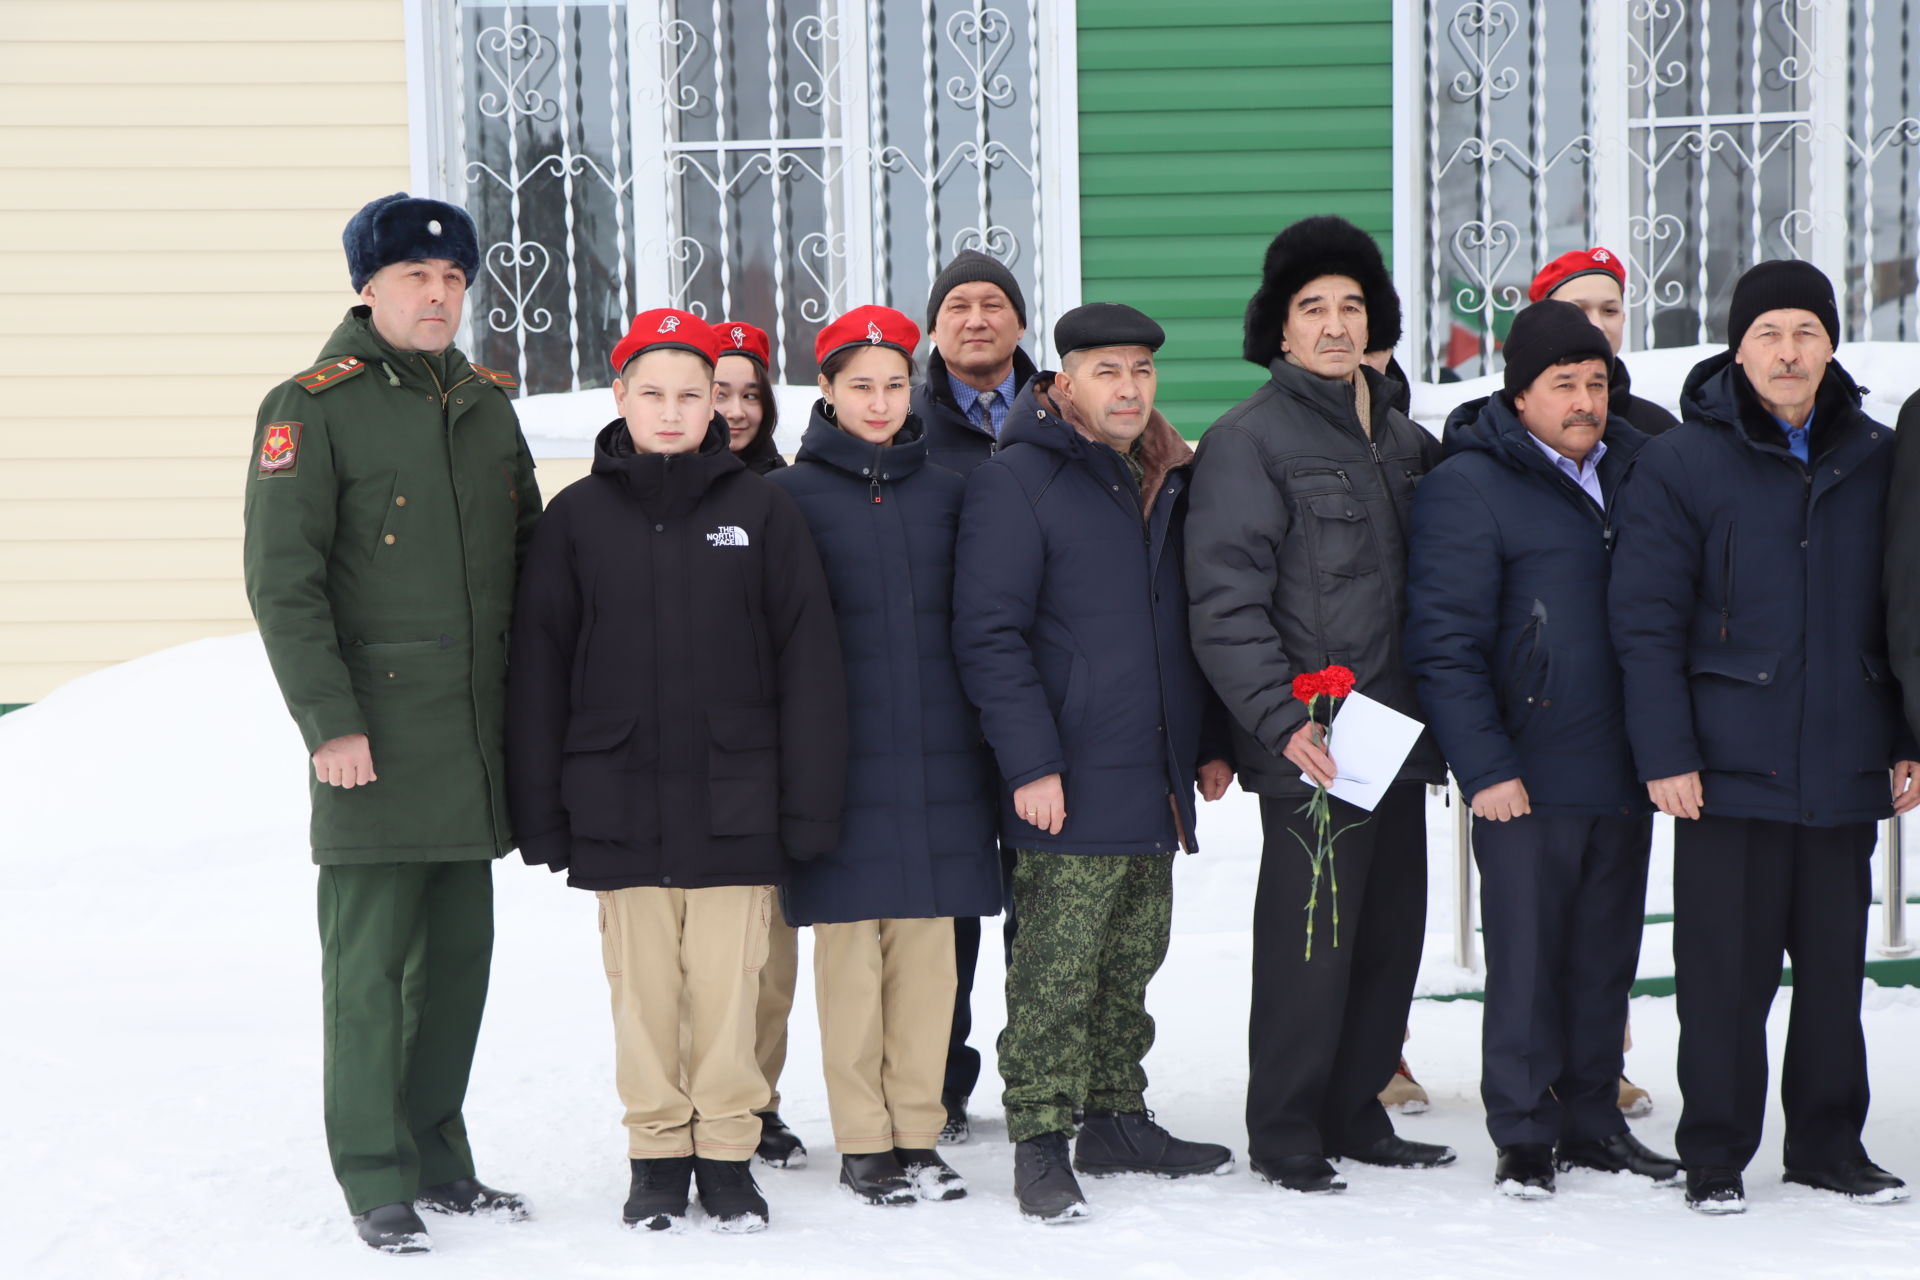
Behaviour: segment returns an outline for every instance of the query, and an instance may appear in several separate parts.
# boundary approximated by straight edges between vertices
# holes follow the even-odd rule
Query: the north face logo
[[[749,538],[744,530],[736,526],[722,526],[708,533],[706,537],[710,545],[716,547],[734,546],[745,547],[749,545]]]
[[[677,330],[681,322],[680,317],[669,315],[663,319],[658,329],[659,333],[672,333]]]
[[[745,336],[743,328],[736,325],[730,331],[732,341],[736,347],[743,347],[745,343]]]
[[[883,335],[876,323],[870,321],[867,327],[866,335],[868,340],[871,344],[877,344],[883,341]]]

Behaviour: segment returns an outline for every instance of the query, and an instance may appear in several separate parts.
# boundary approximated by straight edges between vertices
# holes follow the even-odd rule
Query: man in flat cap
[[[1395,1071],[1421,954],[1426,910],[1425,785],[1445,779],[1438,751],[1424,733],[1372,814],[1334,799],[1340,944],[1303,947],[1314,829],[1301,804],[1336,772],[1305,706],[1291,695],[1293,677],[1337,664],[1354,672],[1358,692],[1418,718],[1413,682],[1402,657],[1408,518],[1415,485],[1438,457],[1437,443],[1391,404],[1397,385],[1361,361],[1366,350],[1392,348],[1400,335],[1400,304],[1377,247],[1368,233],[1337,217],[1321,215],[1289,226],[1268,247],[1262,283],[1248,306],[1243,356],[1270,374],[1263,386],[1207,429],[1196,454],[1186,550],[1192,633],[1198,661],[1232,715],[1234,752],[1244,788],[1259,793],[1265,841],[1255,905],[1247,1125],[1254,1172],[1289,1191],[1330,1192],[1346,1186],[1329,1158],[1414,1169],[1451,1163],[1452,1149],[1398,1138],[1376,1094]],[[1323,888],[1317,897],[1315,940],[1334,938],[1334,894]]]
[[[999,260],[976,250],[962,250],[936,276],[929,294],[926,324],[931,341],[925,378],[912,389],[911,410],[925,426],[929,461],[965,476],[994,452],[1014,400],[1035,376],[1036,366],[1020,345],[1026,334],[1027,315],[1024,295],[1014,274]],[[971,995],[981,938],[980,918],[964,916],[955,918],[956,992],[942,1100],[948,1116],[940,1141],[962,1143],[971,1135],[967,1104],[981,1071],[981,1053],[967,1043],[971,1030]],[[1015,920],[1008,914],[1005,937],[1012,938]]]
[[[261,405],[244,500],[247,591],[275,677],[311,755],[311,853],[317,865],[323,978],[325,1118],[332,1163],[361,1239],[385,1253],[415,1253],[431,1247],[417,1211],[525,1217],[523,1200],[478,1182],[461,1111],[488,983],[492,938],[492,861],[513,847],[502,783],[506,640],[518,562],[541,509],[531,458],[515,419],[511,376],[473,365],[452,345],[479,255],[474,224],[459,206],[400,194],[375,199],[349,221],[343,237],[352,286],[360,297],[309,368],[271,390]]]
[[[1833,356],[1840,328],[1832,283],[1809,262],[1760,262],[1734,285],[1727,326],[1729,349],[1696,365],[1682,391],[1682,425],[1643,448],[1619,501],[1610,594],[1612,633],[1624,673],[1626,724],[1639,779],[1675,825],[1673,946],[1680,1031],[1677,1072],[1684,1106],[1675,1137],[1690,1207],[1708,1214],[1744,1212],[1743,1170],[1758,1149],[1767,1106],[1766,1021],[1788,957],[1795,975],[1781,1084],[1786,1179],[1873,1204],[1906,1199],[1906,1184],[1870,1161],[1861,1140],[1870,1094],[1860,1011],[1876,823],[1920,804],[1915,745],[1900,716],[1900,692],[1888,660],[1881,580],[1894,433],[1861,411],[1861,390]]]
[[[1227,1147],[1179,1140],[1155,1123],[1145,1107],[1142,1062],[1154,1035],[1143,997],[1169,943],[1173,853],[1194,845],[1195,787],[1211,802],[1231,783],[1221,715],[1190,655],[1180,545],[1189,448],[1153,405],[1161,327],[1133,308],[1098,302],[1067,313],[1055,327],[1063,369],[1037,375],[1014,405],[996,454],[971,473],[956,546],[954,636],[959,673],[1004,778],[1001,839],[1016,851],[1012,890],[1020,923],[1007,976],[1008,1023],[997,1046],[1020,1209],[1031,1220],[1065,1223],[1089,1213],[1073,1172],[1184,1175],[1224,1171],[1232,1161]],[[1081,1107],[1085,1118],[1069,1165],[1068,1140]]]

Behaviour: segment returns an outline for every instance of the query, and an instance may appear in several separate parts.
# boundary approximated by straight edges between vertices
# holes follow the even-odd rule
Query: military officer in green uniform
[[[513,847],[502,786],[506,638],[518,562],[542,506],[511,398],[514,378],[471,364],[452,344],[479,255],[473,220],[454,204],[396,194],[373,201],[351,219],[343,236],[352,284],[360,296],[311,367],[270,390],[261,406],[246,480],[244,561],[247,590],[273,672],[313,760],[311,834],[323,959],[325,1121],[332,1162],[362,1240],[387,1253],[431,1248],[416,1209],[524,1218],[525,1202],[477,1181],[461,1110],[485,998],[492,944],[492,861]]]

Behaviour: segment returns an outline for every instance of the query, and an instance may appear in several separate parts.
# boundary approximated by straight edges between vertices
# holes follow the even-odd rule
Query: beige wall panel
[[[548,499],[567,485],[590,473],[592,458],[548,458],[536,459],[536,479],[544,499]]]
[[[203,459],[156,456],[131,458],[106,456],[81,461],[48,459],[15,461],[0,469],[0,502],[18,499],[64,499],[80,502],[106,502],[163,495],[174,498],[230,497],[242,490],[246,476],[241,459]]]
[[[191,640],[255,630],[250,619],[237,619],[225,623],[206,621],[155,621],[69,622],[54,624],[0,622],[0,664],[46,662],[107,664],[126,660]],[[0,686],[0,700],[13,702],[29,700],[12,696],[14,691]]]
[[[237,485],[234,498],[185,499],[156,497],[94,502],[37,499],[0,502],[0,541],[112,540],[156,536],[199,539],[237,536],[241,529],[241,500]]]
[[[0,542],[0,583],[45,582],[99,583],[138,580],[181,582],[216,580],[237,583],[241,564],[241,540],[237,533],[231,538],[184,539],[156,538],[95,542],[77,541]]]
[[[315,335],[327,333],[355,300],[343,267],[339,294],[299,293],[278,296],[214,291],[192,294],[127,293],[106,304],[96,295],[11,293],[7,306],[0,309],[0,335],[69,334],[94,331],[104,335],[138,337],[168,333],[278,335],[298,334],[306,343],[318,345]]]
[[[94,84],[108,86],[226,83],[316,84],[331,87],[402,81],[405,75],[403,42],[391,41],[358,43],[339,39],[304,41],[249,42],[208,39],[200,42],[177,42],[163,47],[121,40],[51,41],[20,51],[0,65],[7,82],[21,84]],[[316,34],[337,36],[344,33],[340,27],[328,25]]]
[[[137,119],[150,126],[171,128],[229,126],[238,115],[259,126],[329,126],[349,128],[364,124],[389,125],[405,118],[405,89],[401,84],[361,86],[351,93],[332,93],[307,85],[242,85],[238,90],[216,85],[184,86],[143,86],[120,93],[102,94],[97,86],[16,86],[0,82],[0,119],[54,119],[77,126],[111,126]],[[164,0],[156,0],[155,8],[165,8]],[[277,154],[268,148],[262,160]],[[100,207],[78,202],[72,207]]]
[[[156,334],[114,352],[112,364],[125,375],[165,377],[204,373],[247,374],[265,378],[261,394],[274,383],[305,369],[298,358],[288,359],[297,341],[301,351],[311,351],[323,342],[324,334],[318,331],[304,341],[290,334],[230,332],[191,334],[174,333]],[[73,337],[42,335],[11,336],[0,347],[0,376],[26,375],[73,362]]]
[[[207,622],[223,626],[252,618],[241,582],[232,579],[223,581],[67,582],[0,583],[0,617],[14,623],[118,622],[128,620]]]
[[[225,251],[210,236],[208,245],[199,251],[66,254],[58,252],[0,252],[0,278],[11,292],[42,293],[62,290],[115,297],[135,281],[142,292],[163,291],[191,292],[210,287],[275,294],[291,286],[314,289],[344,277],[345,270],[336,227],[330,243],[302,250],[268,251]],[[351,189],[339,191],[341,205],[367,190],[383,194],[406,187],[406,170],[397,168],[381,177],[377,171]]]
[[[71,419],[116,423],[123,421],[115,406],[139,405],[142,421],[186,418],[242,420],[242,434],[250,433],[259,403],[272,386],[313,365],[332,322],[305,338],[288,335],[285,352],[292,357],[282,370],[265,375],[223,372],[177,377],[137,377],[112,371],[8,377],[0,403],[0,456],[6,456],[9,424],[37,420],[65,423],[60,430],[74,429]]]
[[[144,170],[189,166],[213,170],[246,168],[266,158],[298,157],[307,163],[333,168],[361,166],[370,147],[388,151],[406,148],[405,127],[364,125],[349,129],[327,126],[264,128],[238,124],[233,127],[181,130],[134,127],[0,127],[0,163],[10,169],[77,170],[105,167],[117,170]],[[124,226],[124,217],[110,214]]]
[[[374,165],[363,170],[370,178],[392,178],[399,186],[373,189],[364,199],[359,191],[339,192],[327,208],[281,210],[265,216],[256,211],[212,210],[147,210],[135,217],[97,210],[0,211],[0,245],[97,246],[111,239],[115,255],[202,252],[318,255],[331,248],[336,278],[344,291],[348,284],[344,263],[336,248],[348,217],[369,199],[406,186],[405,170]],[[292,282],[304,289],[305,276],[281,271],[225,282],[221,287],[233,293],[281,292]],[[368,130],[331,130],[353,141],[359,156],[405,154],[405,130],[395,130],[393,144],[364,145]],[[139,294],[157,290],[144,274],[128,279],[115,267],[118,288]],[[240,157],[245,164],[258,163],[261,153],[257,143]],[[7,135],[21,130],[0,130],[0,150]],[[65,285],[42,292],[69,292]],[[213,131],[183,131],[183,137]],[[281,130],[260,131],[278,137]]]
[[[57,210],[122,206],[134,212],[156,209],[195,210],[210,207],[275,214],[285,210],[307,210],[335,205],[343,191],[361,191],[372,169],[365,165],[287,167],[294,158],[277,151],[262,159],[273,163],[246,167],[142,170],[137,181],[130,181],[125,173],[107,168],[68,170],[21,170],[0,188],[0,210]],[[5,110],[4,90],[0,90],[0,112]],[[368,195],[387,194],[389,187]]]
[[[243,417],[237,413],[221,418],[168,419],[142,415],[124,422],[97,418],[48,419],[11,423],[0,421],[0,464],[51,459],[75,463],[156,458],[225,460],[233,476],[241,475],[241,463],[252,456],[253,413],[249,408]]]
[[[403,12],[398,0],[90,0],[15,0],[0,6],[11,42],[86,40],[109,34],[114,40],[147,43],[285,42],[299,36],[362,32],[398,38]]]

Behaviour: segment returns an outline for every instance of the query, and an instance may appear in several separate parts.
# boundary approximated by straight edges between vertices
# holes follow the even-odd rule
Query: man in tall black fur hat
[[[1337,1191],[1345,1186],[1330,1157],[1398,1167],[1429,1167],[1453,1162],[1452,1149],[1398,1138],[1375,1093],[1395,1068],[1421,953],[1426,895],[1424,785],[1445,778],[1440,754],[1425,734],[1372,814],[1333,799],[1338,881],[1337,947],[1333,893],[1320,886],[1311,953],[1302,945],[1314,831],[1301,806],[1316,784],[1331,782],[1337,767],[1291,688],[1294,676],[1337,665],[1352,669],[1358,691],[1411,715],[1419,712],[1400,646],[1405,614],[1406,530],[1415,483],[1438,458],[1437,443],[1390,402],[1394,384],[1361,361],[1365,351],[1395,346],[1401,326],[1399,301],[1373,238],[1341,218],[1321,215],[1296,223],[1274,238],[1246,317],[1244,357],[1270,371],[1268,381],[1205,432],[1194,464],[1186,549],[1192,642],[1202,668],[1234,716],[1234,751],[1245,788],[1260,795],[1265,844],[1255,906],[1248,1121],[1250,1164],[1266,1180],[1297,1192]]]

